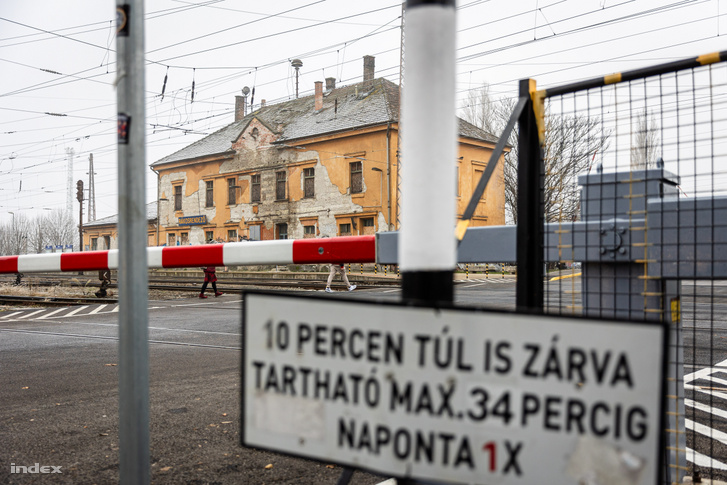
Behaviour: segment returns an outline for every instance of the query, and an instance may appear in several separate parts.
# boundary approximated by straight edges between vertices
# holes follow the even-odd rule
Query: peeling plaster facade
[[[369,234],[397,229],[398,119],[398,87],[383,78],[368,81],[302,98],[264,107],[150,166],[158,175],[159,211],[160,227],[158,245],[199,244],[212,239],[227,242],[245,238],[257,240]],[[459,166],[458,211],[461,215],[497,140],[460,119],[459,159],[451,162]],[[475,215],[472,225],[504,225],[504,188],[500,162]],[[321,107],[316,109],[316,95]]]

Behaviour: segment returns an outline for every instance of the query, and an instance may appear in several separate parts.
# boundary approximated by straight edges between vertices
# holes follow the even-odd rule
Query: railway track
[[[320,274],[309,274],[302,278],[295,275],[271,278],[218,273],[218,288],[226,293],[239,293],[251,289],[276,289],[323,290],[327,284]],[[48,274],[34,274],[23,277],[21,286],[44,288],[49,287],[72,288],[83,288],[94,291],[99,288],[100,281],[93,275],[62,274],[50,273]],[[118,302],[116,298],[100,298],[85,296],[68,296],[64,297],[46,296],[21,296],[0,294],[0,305],[31,306],[56,306]],[[149,274],[149,290],[173,293],[199,293],[202,278],[196,274],[169,276],[170,275],[158,276]],[[399,286],[401,280],[390,278],[367,278],[362,282],[352,274],[350,278],[360,289]],[[16,279],[14,275],[0,276],[0,285],[12,285]],[[116,283],[112,282],[108,289],[116,289]],[[343,286],[337,280],[333,286]],[[310,276],[318,277],[313,280]]]

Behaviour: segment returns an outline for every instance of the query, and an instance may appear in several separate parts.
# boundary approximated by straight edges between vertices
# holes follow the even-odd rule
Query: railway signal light
[[[78,179],[77,184],[77,199],[80,203],[84,200],[83,193],[83,181]]]

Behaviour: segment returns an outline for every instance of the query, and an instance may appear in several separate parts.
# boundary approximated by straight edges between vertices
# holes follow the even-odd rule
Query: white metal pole
[[[119,297],[119,423],[120,483],[131,485],[150,484],[149,416],[149,371],[148,320],[147,229],[145,195],[145,174],[147,169],[145,147],[144,18],[143,0],[117,0],[117,61],[118,149],[119,263],[118,285]]]
[[[455,89],[456,13],[455,0],[408,0],[406,4],[404,73],[405,79],[402,97],[402,150],[407,160],[402,166],[401,236],[398,256],[402,274],[402,298],[433,302],[440,301],[453,301],[453,275],[456,264],[456,241],[454,235],[456,219],[456,177],[457,129]]]

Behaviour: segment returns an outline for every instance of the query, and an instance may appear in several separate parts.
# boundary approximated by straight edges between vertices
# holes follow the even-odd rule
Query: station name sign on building
[[[665,324],[601,321],[492,312],[469,309],[433,309],[394,304],[247,293],[243,303],[242,444],[402,477],[461,484],[591,483],[650,484],[658,482],[663,409],[662,391],[666,345]]]
[[[186,226],[201,225],[207,224],[207,215],[197,215],[195,216],[186,216],[178,218],[178,225],[182,226]]]

